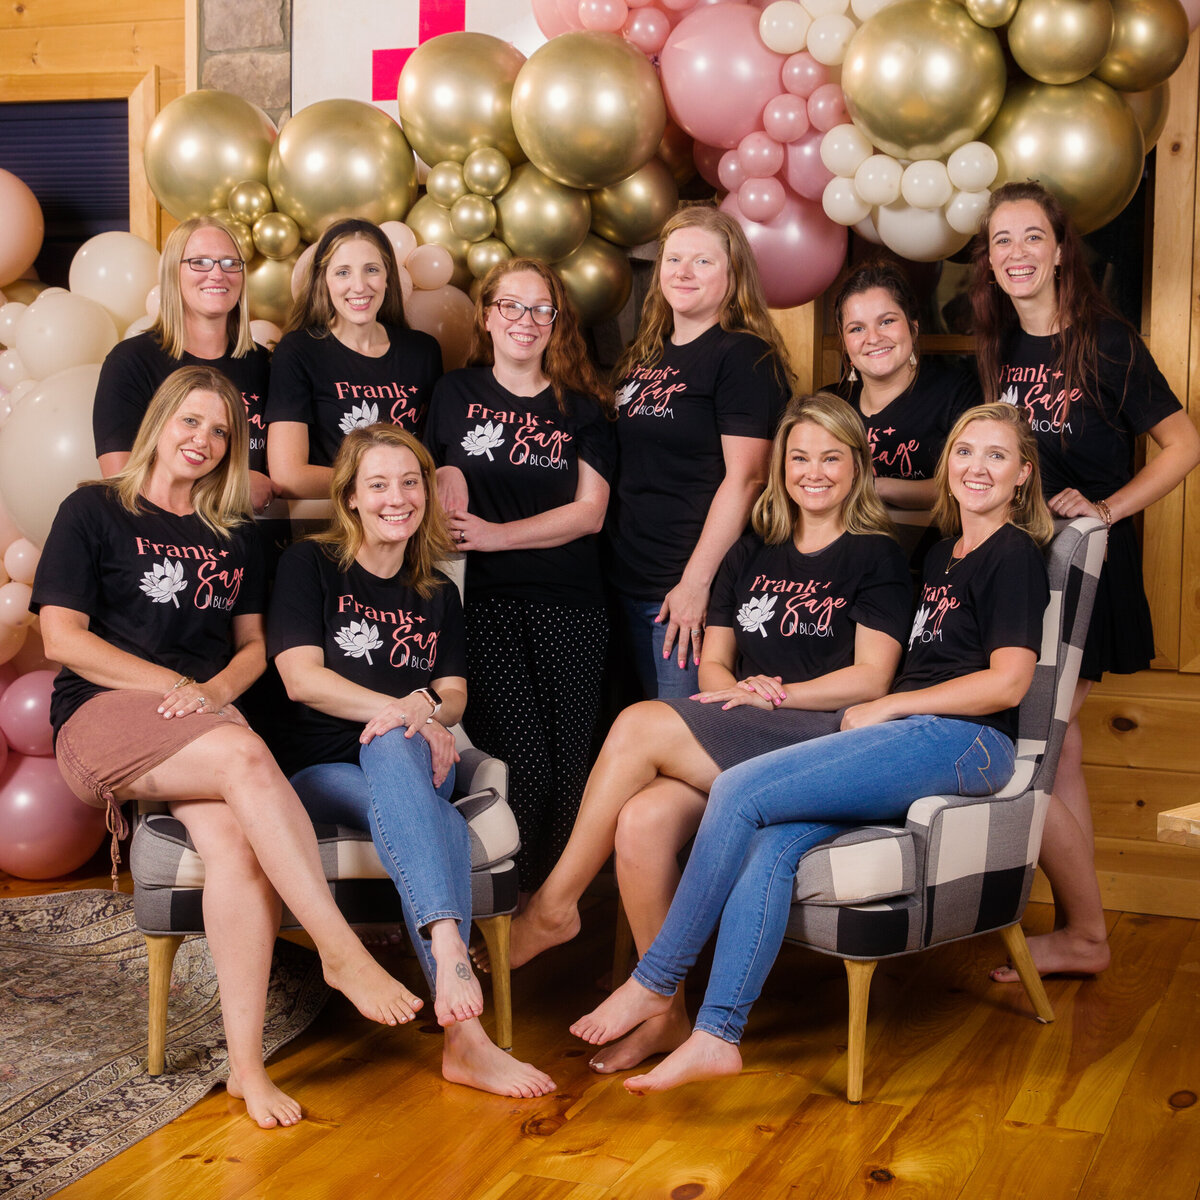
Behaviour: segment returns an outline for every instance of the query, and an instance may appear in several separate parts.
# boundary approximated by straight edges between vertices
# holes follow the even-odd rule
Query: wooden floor
[[[566,1026],[599,998],[593,984],[611,955],[612,903],[592,900],[579,939],[514,976],[516,1050],[554,1075],[556,1095],[521,1103],[443,1083],[437,1072],[441,1035],[432,1024],[395,1031],[368,1024],[336,997],[311,1029],[273,1060],[272,1074],[305,1105],[308,1120],[290,1131],[261,1132],[220,1088],[174,1123],[58,1194],[66,1200],[209,1200],[242,1197],[437,1200],[710,1200],[834,1200],[867,1196],[924,1200],[1100,1200],[1196,1200],[1200,1193],[1200,924],[1180,919],[1112,914],[1113,968],[1096,980],[1052,980],[1047,987],[1059,1019],[1050,1026],[1037,1025],[1019,988],[991,985],[986,972],[1001,956],[999,938],[984,938],[879,967],[873,988],[864,1102],[854,1108],[843,1101],[846,988],[840,963],[787,947],[750,1022],[742,1077],[638,1100],[586,1068],[587,1055]],[[0,895],[53,891],[58,884],[28,884],[0,876]],[[1027,915],[1027,929],[1045,928],[1051,913],[1038,906]],[[81,874],[60,886],[105,886],[104,877]],[[399,964],[410,986],[418,983],[414,961]]]

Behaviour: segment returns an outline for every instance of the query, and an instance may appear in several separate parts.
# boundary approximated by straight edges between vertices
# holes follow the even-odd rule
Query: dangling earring
[[[851,383],[857,382],[858,378],[857,372],[854,366],[852,364],[847,379]]]
[[[1023,503],[1023,484],[1018,484],[1014,492],[1013,501],[1013,507],[1019,509]]]
[[[908,365],[913,368],[916,368],[918,361],[914,351],[911,351],[908,360]]]

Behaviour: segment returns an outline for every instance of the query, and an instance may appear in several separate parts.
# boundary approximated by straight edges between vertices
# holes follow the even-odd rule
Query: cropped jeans
[[[736,1044],[781,945],[789,914],[795,871],[801,856],[814,845],[855,825],[902,819],[913,801],[932,794],[984,796],[1003,788],[1015,766],[1012,740],[992,728],[965,719],[913,716],[857,730],[840,732],[763,755],[723,772],[714,783],[696,840],[665,923],[633,973],[638,982],[655,993],[672,995],[720,920],[712,972],[695,1028]]]
[[[358,765],[342,762],[324,763],[305,768],[292,777],[291,783],[314,822],[336,823],[369,831],[384,866],[397,888],[407,930],[433,994],[437,970],[424,928],[436,919],[454,919],[465,944],[469,941],[471,914],[470,851],[467,823],[449,801],[454,781],[453,768],[440,788],[433,788],[430,746],[419,733],[408,739],[402,727],[376,737],[360,748]]]

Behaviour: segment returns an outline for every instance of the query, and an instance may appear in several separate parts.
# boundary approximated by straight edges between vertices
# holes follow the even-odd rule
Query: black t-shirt
[[[1137,437],[1182,408],[1139,337],[1131,345],[1128,331],[1116,321],[1101,321],[1098,330],[1099,366],[1098,395],[1087,398],[1077,389],[1070,398],[1065,430],[1061,416],[1065,398],[1060,382],[1058,335],[1039,337],[1017,330],[1003,355],[999,383],[1000,399],[1023,408],[1036,434],[1044,494],[1049,498],[1072,486],[1090,500],[1104,499],[1129,481],[1134,472],[1134,456]]]
[[[678,346],[666,342],[661,359],[651,365],[637,365],[622,381],[617,393],[619,458],[616,489],[608,527],[613,553],[612,580],[621,591],[636,599],[659,600],[677,584],[698,541],[713,498],[725,475],[721,436],[770,439],[789,396],[783,372],[767,344],[751,333],[726,331],[716,325],[691,342]]]
[[[187,353],[177,360],[169,356],[150,331],[116,344],[102,365],[93,406],[93,430],[96,454],[130,451],[151,399],[163,381],[179,367],[194,365],[210,367],[225,374],[242,394],[249,426],[249,469],[266,474],[266,433],[264,416],[270,371],[268,350],[256,344],[250,352],[238,359],[229,354],[216,359],[203,359]]]
[[[345,435],[353,429],[387,421],[416,434],[421,429],[433,387],[442,372],[441,350],[435,338],[421,331],[385,327],[391,343],[386,353],[379,357],[366,356],[344,345],[333,333],[320,338],[303,329],[286,334],[275,349],[266,415],[268,424],[278,421],[300,422],[308,426],[310,465],[331,466]]]
[[[232,619],[237,616],[265,611],[265,585],[260,544],[252,522],[235,529],[228,540],[217,535],[197,515],[177,516],[141,499],[143,513],[128,513],[107,486],[84,486],[67,497],[59,508],[41,555],[33,587],[33,610],[55,605],[88,615],[90,630],[112,646],[203,682],[222,670],[233,656]],[[105,689],[64,668],[55,679],[50,718],[56,733],[78,707]]]
[[[1024,647],[1040,654],[1044,613],[1050,594],[1043,554],[1031,537],[1011,524],[1005,524],[962,560],[950,565],[954,539],[941,540],[927,556],[920,600],[908,639],[907,652],[893,692],[912,691],[988,668],[991,652],[1003,647]],[[1017,728],[1017,707],[969,720],[991,726],[1015,739]]]
[[[576,496],[580,461],[585,462],[607,481],[612,479],[616,453],[614,426],[594,399],[574,393],[565,395],[566,414],[560,411],[550,387],[532,398],[513,395],[497,381],[490,367],[476,367],[451,372],[437,383],[424,439],[437,463],[462,469],[468,485],[471,512],[490,522],[507,522],[533,516],[570,503]],[[465,588],[467,597],[489,595],[587,607],[603,603],[597,537],[588,535],[552,548],[468,553]]]
[[[343,573],[324,548],[311,541],[290,546],[281,557],[272,596],[268,626],[268,652],[272,657],[297,646],[320,646],[326,668],[355,683],[385,695],[400,697],[439,678],[466,675],[463,617],[457,589],[446,578],[429,599],[424,599],[399,576],[388,578],[377,577],[355,562]],[[363,723],[335,717],[296,703],[293,722],[280,736],[277,752],[288,775],[307,766],[327,762],[357,762]]]
[[[932,479],[947,435],[960,414],[983,401],[977,375],[965,367],[931,356],[921,360],[918,373],[909,388],[895,398],[880,412],[870,417],[863,413],[861,405],[862,383],[844,381],[828,389],[848,401],[860,413],[867,431],[876,477],[918,480]]]
[[[857,535],[846,533],[816,554],[801,554],[790,539],[780,545],[766,545],[755,533],[744,536],[729,551],[714,581],[707,625],[733,628],[738,655],[734,672],[739,678],[754,674],[782,677],[785,682],[803,682],[853,664],[857,624],[881,631],[902,644],[909,625],[912,586],[907,563],[896,541],[884,535]]]

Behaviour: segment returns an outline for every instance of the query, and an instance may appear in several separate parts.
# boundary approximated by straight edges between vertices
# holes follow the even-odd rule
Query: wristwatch
[[[435,717],[442,707],[442,699],[435,689],[431,685],[415,689],[415,693],[423,696],[429,701],[432,706],[432,711],[429,718],[430,721]]]

